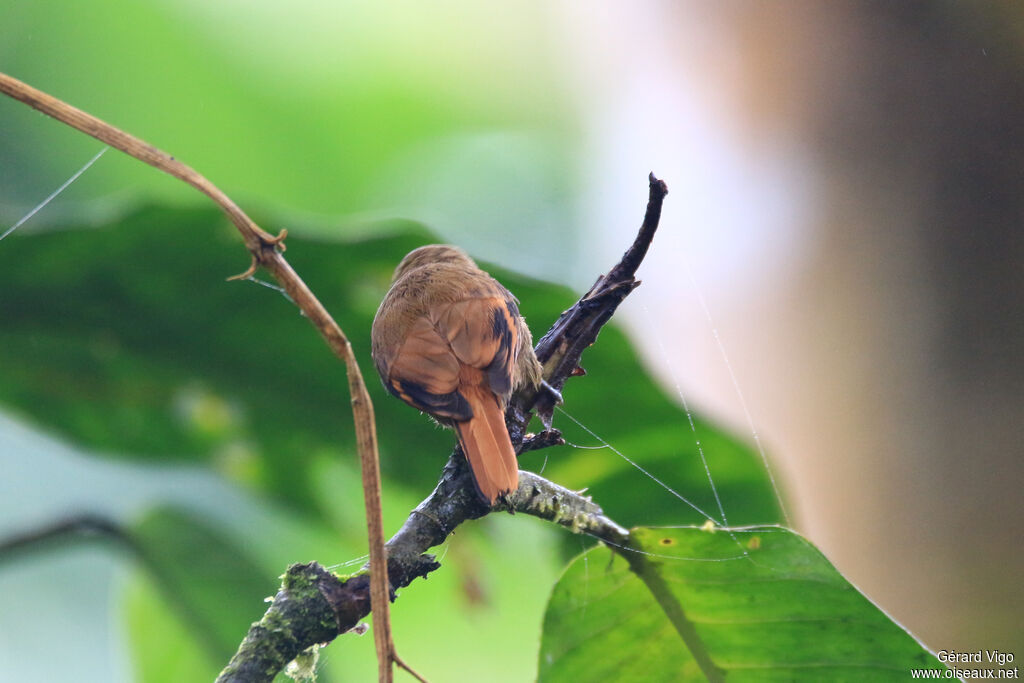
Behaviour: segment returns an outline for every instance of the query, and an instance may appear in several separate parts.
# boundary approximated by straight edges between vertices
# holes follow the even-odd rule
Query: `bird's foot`
[[[557,445],[564,445],[565,441],[561,433],[558,429],[546,429],[536,434],[527,434],[524,438],[520,450],[520,454],[530,451]]]
[[[564,402],[561,392],[555,388],[545,380],[541,380],[540,384],[540,388],[549,394],[555,405],[562,405]]]

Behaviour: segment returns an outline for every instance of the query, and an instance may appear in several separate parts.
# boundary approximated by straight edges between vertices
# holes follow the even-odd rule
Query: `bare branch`
[[[396,590],[441,567],[428,550],[442,543],[461,523],[501,510],[531,515],[607,542],[616,552],[625,552],[630,542],[629,531],[607,517],[594,501],[529,472],[519,471],[519,489],[490,509],[477,496],[464,458],[457,447],[449,459],[433,492],[410,513],[402,528],[387,542],[389,581]],[[282,667],[306,648],[351,630],[369,613],[368,582],[365,573],[346,579],[329,574],[318,565],[292,565],[276,598],[260,623],[255,625],[217,682],[257,682],[273,680],[258,673],[274,667],[249,666],[250,659],[265,664],[268,648],[280,661]],[[633,277],[655,232],[667,186],[652,176],[648,209],[639,234],[620,262],[563,315],[537,345],[538,356],[543,352],[545,381],[560,388],[568,377],[578,375],[578,360],[625,297],[639,284]],[[515,396],[505,416],[510,433],[519,453],[562,443],[560,432],[548,429],[535,435],[524,435],[532,402],[547,395],[542,392]],[[289,630],[286,625],[291,614],[301,615],[302,611],[292,608],[294,600],[310,601],[309,611],[320,616],[326,602],[334,612],[337,629],[317,632],[318,641],[300,638],[307,625]],[[318,590],[292,596],[288,577],[293,574],[312,577]],[[277,631],[269,632],[263,621],[273,622]],[[281,629],[289,633],[288,639],[281,635]]]
[[[365,573],[345,579],[330,573],[317,563],[291,565],[286,573],[279,591],[261,621],[253,625],[234,657],[218,678],[216,683],[267,683],[290,661],[311,646],[327,642],[354,628],[370,613],[369,578]],[[439,544],[462,522],[480,515],[471,506],[478,505],[471,483],[461,474],[455,478],[442,480],[432,494],[413,511],[400,531],[388,542],[390,579],[393,586],[401,588],[439,568],[440,564],[424,551]],[[586,533],[622,548],[629,542],[629,532],[604,515],[600,507],[591,500],[529,472],[520,471],[520,488],[510,496],[508,509],[557,523],[577,533]]]
[[[643,222],[634,242],[608,274],[601,276],[584,296],[572,307],[563,313],[535,347],[536,354],[544,368],[544,377],[550,387],[559,392],[569,377],[584,374],[579,364],[583,352],[596,341],[601,328],[611,317],[619,305],[640,283],[634,276],[652,241],[660,220],[662,203],[668,192],[666,184],[651,173],[649,177],[649,198]],[[509,415],[510,431],[515,442],[517,434],[522,440],[522,431],[529,420],[529,409],[534,409],[545,425],[550,426],[552,412],[555,404],[553,392],[542,390],[538,392],[526,391],[514,397]]]
[[[89,513],[68,517],[29,531],[13,535],[0,541],[0,561],[10,559],[26,551],[33,550],[52,542],[61,541],[66,538],[95,539],[110,539],[137,552],[137,545],[132,537],[119,525],[107,518]]]

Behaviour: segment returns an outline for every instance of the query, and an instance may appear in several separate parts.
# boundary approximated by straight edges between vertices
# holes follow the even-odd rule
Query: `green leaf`
[[[83,446],[117,457],[205,461],[232,477],[306,505],[308,464],[322,451],[354,448],[344,369],[295,307],[277,292],[248,282],[225,282],[225,277],[246,267],[249,257],[216,209],[185,210],[147,206],[97,229],[12,235],[0,251],[5,292],[0,301],[0,363],[8,370],[0,375],[0,400]],[[289,251],[293,263],[351,335],[372,391],[377,389],[368,352],[369,325],[399,255],[424,241],[422,234],[407,228],[401,236],[342,245],[309,243]],[[439,455],[436,463],[416,458],[400,470],[421,474],[424,489],[439,468],[450,440],[424,422],[420,443]],[[396,402],[379,400],[383,418],[400,409]],[[416,422],[415,412],[401,410],[407,424]]]
[[[0,250],[3,295],[0,299],[0,401],[83,446],[116,457],[205,462],[238,481],[266,490],[309,511],[314,462],[323,454],[355,456],[344,369],[296,308],[276,291],[248,282],[225,282],[224,277],[246,268],[249,256],[218,210],[147,206],[92,228],[13,233]],[[411,249],[435,239],[414,223],[392,221],[375,225],[376,237],[332,242],[301,239],[301,227],[290,226],[288,259],[349,334],[375,404],[384,476],[407,484],[422,497],[432,488],[454,438],[382,391],[369,357],[369,327],[397,262]],[[714,516],[718,511],[685,414],[653,383],[623,334],[611,324],[582,358],[589,375],[568,382],[565,409],[660,479]],[[567,447],[524,455],[521,466],[536,471],[549,461],[545,474],[566,486],[589,489],[612,516],[626,524],[702,522],[701,516],[609,450],[575,450]],[[776,521],[779,513],[762,468],[754,451],[697,417],[697,428],[731,524]],[[536,336],[542,334],[579,293],[490,267],[517,296]],[[558,412],[554,421],[574,443],[595,445],[599,442]]]
[[[945,669],[937,659],[839,574],[824,556],[799,535],[777,526],[713,531],[697,528],[641,528],[632,530],[632,548],[615,552],[600,546],[574,559],[554,588],[546,611],[539,662],[539,681],[695,681],[725,679],[730,681],[797,680],[801,681],[906,680],[912,668]]]

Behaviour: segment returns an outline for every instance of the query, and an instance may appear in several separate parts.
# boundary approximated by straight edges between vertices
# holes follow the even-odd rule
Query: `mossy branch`
[[[310,647],[326,643],[355,628],[370,614],[369,578],[365,573],[345,578],[334,575],[317,563],[291,565],[283,577],[280,589],[261,620],[253,625],[230,662],[217,679],[217,683],[268,683],[290,662]],[[412,512],[401,529],[387,544],[389,555],[389,578],[394,589],[399,589],[439,568],[440,564],[425,551],[443,542],[460,523],[481,515],[468,473],[447,472],[432,494]],[[520,471],[520,488],[510,496],[506,509],[551,521],[579,533],[585,533],[622,547],[628,543],[629,532],[604,515],[600,507],[587,498],[529,472]]]

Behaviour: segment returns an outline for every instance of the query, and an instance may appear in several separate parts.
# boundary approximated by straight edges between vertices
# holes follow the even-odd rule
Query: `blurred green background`
[[[795,522],[850,578],[933,649],[1021,649],[1020,342],[1022,40],[1021,11],[1010,3],[977,6],[792,3],[788,5],[642,3],[632,8],[561,3],[393,5],[105,0],[91,3],[6,3],[0,10],[0,69],[144,138],[203,172],[272,231],[290,229],[289,259],[366,355],[369,324],[396,261],[411,247],[436,238],[458,243],[487,264],[519,297],[537,335],[618,257],[641,218],[650,169],[670,183],[663,228],[619,321],[584,358],[589,375],[568,385],[566,410],[706,510],[716,510],[680,400],[739,435],[730,439],[701,419],[696,426],[731,524],[778,519],[754,445],[755,434],[771,455]],[[113,151],[0,247],[0,539],[84,513],[103,515],[128,529],[135,543],[62,541],[0,559],[0,677],[63,680],[203,680],[217,672],[289,562],[345,563],[365,554],[362,512],[343,370],[288,301],[270,289],[223,279],[246,268],[248,258],[224,219],[191,189]],[[566,558],[588,544],[533,520],[496,517],[462,528],[442,550],[444,569],[403,591],[395,610],[396,638],[404,658],[436,680],[526,680],[534,676],[544,601]],[[101,145],[12,101],[0,101],[0,231],[7,228],[94,155]],[[700,516],[607,451],[564,448],[525,456],[523,466],[592,494],[622,523],[693,523]],[[363,365],[380,417],[387,529],[392,532],[433,485],[452,438],[381,392],[370,366]],[[340,638],[321,658],[329,680],[371,680],[375,665],[369,636]],[[574,444],[596,445],[592,436],[556,417]]]

